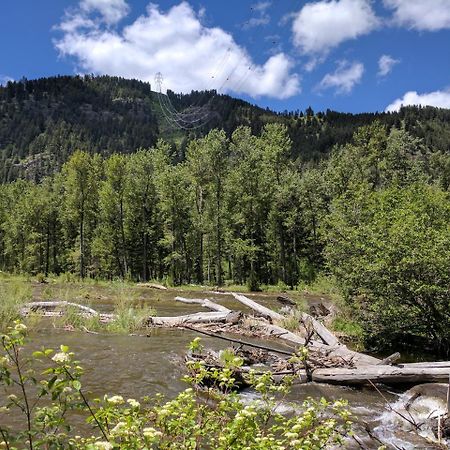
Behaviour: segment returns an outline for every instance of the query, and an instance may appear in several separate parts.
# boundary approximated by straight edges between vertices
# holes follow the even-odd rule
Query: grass
[[[140,303],[139,298],[141,290],[135,283],[116,281],[100,281],[87,279],[82,281],[76,277],[66,275],[42,277],[34,277],[0,272],[0,330],[5,330],[14,320],[19,318],[21,305],[32,300],[46,301],[53,300],[73,302],[90,306],[97,310],[99,304],[106,302],[114,305],[114,313],[118,318],[107,324],[101,323],[98,317],[84,316],[79,314],[79,310],[75,307],[65,308],[63,316],[50,319],[53,326],[64,327],[68,326],[78,329],[87,329],[91,331],[107,331],[117,333],[132,333],[141,328],[148,317],[156,314],[155,310]],[[38,315],[30,315],[26,320],[27,325],[34,327],[39,325],[42,320]]]
[[[283,318],[284,319],[280,321],[280,326],[288,330],[288,331],[295,332],[299,331],[301,328],[301,311],[299,310],[293,310],[290,314]]]
[[[2,274],[0,281],[0,330],[5,330],[15,320],[19,318],[19,312],[21,305],[31,300],[32,293],[31,286],[14,276],[8,277]]]
[[[116,319],[107,325],[106,330],[117,333],[124,333],[126,334],[135,332],[144,327],[149,317],[156,315],[156,311],[152,308],[147,306],[137,305],[128,301],[123,301],[116,305],[114,312],[116,315]]]

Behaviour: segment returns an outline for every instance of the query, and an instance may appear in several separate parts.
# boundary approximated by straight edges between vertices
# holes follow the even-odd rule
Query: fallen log
[[[307,343],[304,338],[285,329],[279,326],[271,324],[262,324],[258,325],[262,331],[264,329],[269,337],[276,337],[296,346],[304,346],[306,345],[313,350],[319,350],[326,353],[331,357],[336,357],[345,360],[349,365],[360,366],[374,365],[378,364],[381,360],[372,356],[350,350],[346,346],[341,344],[337,346],[332,347],[317,341],[312,340]]]
[[[245,305],[253,310],[262,316],[274,320],[283,320],[284,316],[252,300],[241,294],[232,293],[233,297],[241,303]]]
[[[449,375],[450,373],[450,361],[437,361],[433,362],[428,362],[406,363],[402,363],[397,365],[398,367],[405,368],[448,368],[449,370]]]
[[[39,310],[53,311],[57,308],[64,308],[71,307],[79,309],[84,312],[91,315],[98,316],[101,314],[99,312],[89,307],[75,303],[64,301],[42,301],[40,302],[33,302],[27,303],[22,307],[21,312],[22,315],[26,315],[31,312],[36,312]]]
[[[449,374],[448,368],[404,368],[392,366],[374,366],[370,366],[355,368],[322,368],[313,370],[312,375],[312,381],[323,383],[345,385],[361,385],[369,383],[381,383],[390,384],[436,382],[444,382],[448,380]]]
[[[339,340],[322,324],[307,313],[302,313],[302,320],[306,323],[311,325],[319,337],[323,340],[325,344],[332,346],[339,345]],[[235,299],[258,313],[264,317],[267,317],[271,319],[281,321],[286,317],[252,300],[241,294],[232,293]]]
[[[227,312],[217,312],[197,313],[193,314],[170,317],[149,317],[147,321],[147,326],[175,327],[179,327],[188,324],[199,324],[222,323],[226,322],[229,315],[233,313],[231,310]]]
[[[161,290],[167,290],[169,289],[165,286],[157,283],[138,283],[137,285],[140,287],[146,287]]]
[[[75,303],[63,301],[45,301],[41,302],[31,302],[26,304],[20,309],[20,314],[23,318],[31,314],[37,314],[43,317],[61,317],[67,312],[63,311],[69,307],[80,310],[78,314],[84,317],[98,317],[99,321],[103,323],[109,323],[116,319],[117,315],[109,313],[101,313],[89,307]]]
[[[220,304],[213,302],[208,299],[190,299],[182,297],[177,296],[176,298],[175,296],[175,301],[181,302],[187,304],[198,304],[205,308],[215,311],[220,312],[230,312],[231,310]]]
[[[326,344],[330,346],[335,346],[340,345],[340,343],[336,336],[326,327],[320,322],[316,319],[306,313],[302,313],[302,319],[305,325],[310,324],[315,332],[322,340]]]
[[[286,306],[296,306],[296,302],[289,298],[288,296],[284,295],[280,295],[278,296],[277,297],[277,301]]]
[[[336,337],[323,325],[315,319],[304,313],[319,336],[322,335],[330,342],[338,342],[333,346],[313,340],[308,342],[308,346],[328,352],[331,356],[340,357],[346,360],[350,364],[359,366],[378,364],[380,360],[372,356],[356,352],[349,349],[344,345],[340,344]],[[277,337],[293,344],[303,346],[306,342],[304,338],[277,325],[264,323],[259,325],[262,329],[267,331],[269,335]],[[241,294],[233,293],[233,296],[239,301],[265,317],[268,317],[275,320],[281,320],[285,317],[268,308],[263,306]]]
[[[393,364],[401,358],[401,354],[398,352],[396,352],[391,355],[385,358],[378,363],[378,365],[391,365]]]

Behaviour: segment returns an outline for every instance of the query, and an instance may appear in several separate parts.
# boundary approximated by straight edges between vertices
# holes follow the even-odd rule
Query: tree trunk
[[[84,258],[84,254],[85,250],[84,245],[84,205],[82,205],[82,210],[80,216],[80,275],[81,279],[84,279],[85,275]]]
[[[222,243],[221,220],[221,181],[219,177],[217,180],[216,197],[217,219],[216,229],[217,233],[217,256],[216,254],[217,262],[216,260],[217,270],[216,277],[218,286],[221,286],[223,284],[221,263],[222,257]]]
[[[145,282],[147,281],[147,238],[148,240],[147,231],[147,214],[145,204],[144,204],[142,208],[142,215],[143,237],[142,260],[142,281]]]
[[[121,233],[122,247],[123,269],[124,277],[127,276],[128,272],[128,263],[125,234],[124,227],[124,220],[123,205],[123,201],[121,198],[120,203],[120,223]]]
[[[317,369],[312,372],[312,381],[332,384],[353,385],[362,385],[370,382],[375,383],[397,384],[408,383],[441,382],[448,382],[449,370],[447,367],[442,368],[424,367],[419,368],[409,367],[383,366],[378,365],[376,366],[368,366],[356,368],[333,368]]]

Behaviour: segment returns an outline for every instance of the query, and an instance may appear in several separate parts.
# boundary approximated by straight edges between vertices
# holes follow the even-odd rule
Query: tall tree
[[[134,272],[139,275],[141,280],[146,281],[150,277],[158,278],[158,242],[162,236],[162,220],[159,216],[157,190],[156,185],[157,170],[155,162],[155,150],[141,150],[128,157],[128,184],[126,194],[126,202],[129,220],[125,226],[131,252],[134,256]]]
[[[68,245],[72,247],[72,257],[69,257],[69,262],[78,260],[78,270],[81,278],[86,277],[86,266],[90,243],[95,226],[98,203],[98,194],[101,171],[101,159],[97,156],[93,157],[86,152],[76,151],[69,160],[63,167],[63,188],[64,202],[62,216],[64,227],[65,236],[68,241]],[[73,246],[77,245],[78,249]]]

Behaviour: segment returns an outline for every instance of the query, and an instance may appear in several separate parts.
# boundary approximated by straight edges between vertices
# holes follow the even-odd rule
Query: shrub
[[[450,195],[436,187],[418,183],[407,188],[395,187],[375,192],[356,191],[335,202],[329,220],[328,243],[326,253],[329,267],[341,284],[347,300],[359,315],[359,321],[364,330],[367,341],[380,347],[395,344],[405,344],[413,338],[419,338],[443,350],[450,350],[450,317],[449,313],[450,295]]]

